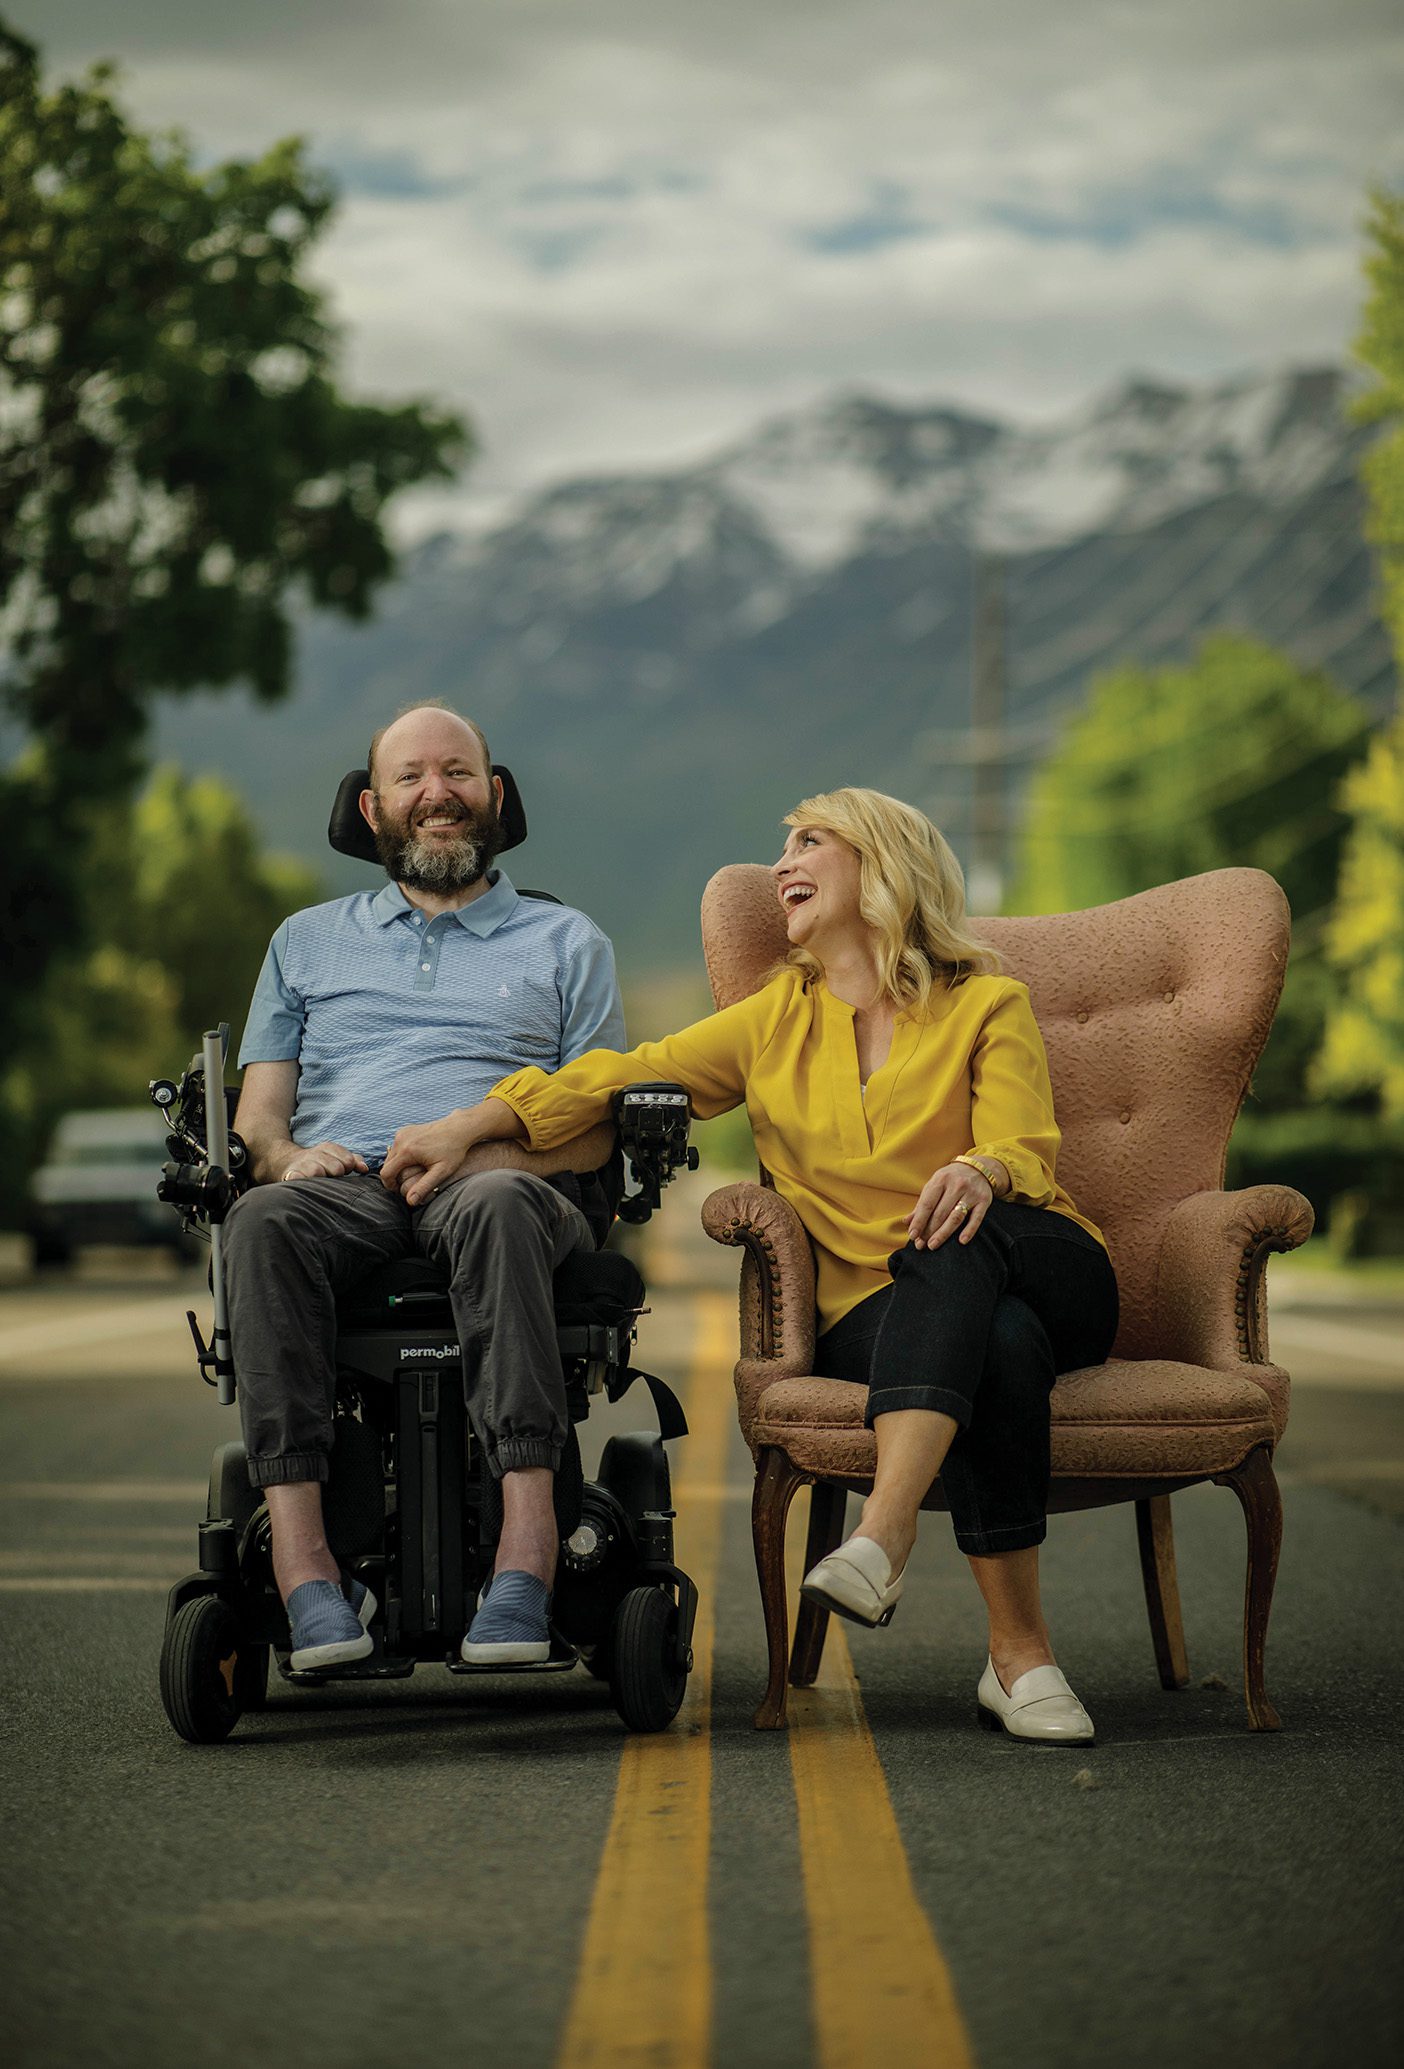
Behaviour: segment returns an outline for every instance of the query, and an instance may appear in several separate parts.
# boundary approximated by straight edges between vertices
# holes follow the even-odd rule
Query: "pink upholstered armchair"
[[[1254,869],[1213,872],[1078,914],[975,922],[1029,989],[1048,1051],[1062,1143],[1058,1175],[1107,1237],[1121,1288],[1121,1326],[1111,1359],[1059,1378],[1052,1397],[1053,1511],[1133,1501],[1155,1658],[1164,1688],[1188,1682],[1175,1568],[1170,1496],[1203,1479],[1233,1488],[1245,1513],[1248,1545],[1245,1617],[1245,1692],[1251,1729],[1279,1728],[1264,1687],[1264,1648],[1281,1533],[1281,1504],[1271,1458],[1287,1422],[1289,1379],[1269,1358],[1264,1271],[1267,1253],[1300,1245],[1313,1227],[1309,1202],[1286,1186],[1222,1191],[1227,1139],[1271,1025],[1286,966],[1290,915],[1277,883]],[[752,1527],[770,1654],[769,1683],[755,1719],[762,1729],[785,1723],[788,1629],[784,1568],[785,1517],[800,1485],[813,1485],[806,1566],[841,1538],[846,1492],[869,1487],[876,1454],[860,1386],[811,1376],[815,1329],[813,1253],[795,1213],[765,1184],[738,1183],[714,1192],[704,1207],[705,1228],[718,1242],[741,1246],[741,1355],[734,1372],[741,1425],[757,1464]],[[702,924],[709,976],[718,1008],[754,991],[787,945],[768,870],[757,865],[722,869],[704,894]],[[818,1672],[828,1616],[805,1602],[799,1614],[788,1680],[807,1686]],[[925,1505],[944,1507],[938,1481]]]

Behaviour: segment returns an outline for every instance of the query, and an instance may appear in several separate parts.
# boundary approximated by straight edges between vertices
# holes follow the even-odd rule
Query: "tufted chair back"
[[[1046,1044],[1062,1141],[1058,1173],[1077,1205],[1103,1229],[1118,1273],[1122,1318],[1115,1356],[1153,1357],[1154,1298],[1162,1234],[1171,1211],[1187,1196],[1221,1186],[1229,1134],[1269,1030],[1284,978],[1289,939],[1288,903],[1272,877],[1239,867],[1168,884],[1110,905],[1065,915],[974,920],[974,930],[998,949],[1008,974],[1026,982]],[[786,935],[770,872],[764,865],[735,865],[719,871],[706,888],[702,909],[703,951],[718,1008],[753,992],[786,950]]]

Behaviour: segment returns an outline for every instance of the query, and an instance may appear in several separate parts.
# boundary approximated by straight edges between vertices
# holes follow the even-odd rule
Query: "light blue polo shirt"
[[[428,1122],[481,1099],[502,1075],[531,1064],[550,1071],[592,1048],[627,1046],[611,943],[585,915],[569,907],[519,896],[503,872],[495,871],[488,891],[460,909],[431,918],[415,909],[395,883],[306,909],[288,918],[273,936],[252,998],[238,1063],[297,1060],[300,1070],[291,1134],[300,1147],[331,1140],[378,1163],[398,1127]]]

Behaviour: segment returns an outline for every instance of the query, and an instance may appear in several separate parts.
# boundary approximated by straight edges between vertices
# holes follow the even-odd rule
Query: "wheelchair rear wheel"
[[[619,1714],[631,1731],[654,1732],[664,1729],[676,1716],[685,1694],[687,1671],[676,1659],[676,1606],[660,1586],[635,1587],[623,1599],[616,1613],[609,1649],[609,1679],[612,1698]]]
[[[227,1738],[241,1715],[257,1675],[256,1658],[244,1659],[245,1651],[260,1657],[266,1684],[267,1648],[243,1646],[235,1616],[217,1596],[207,1595],[184,1602],[167,1628],[160,1660],[160,1686],[163,1705],[174,1730],[189,1743],[216,1744]]]

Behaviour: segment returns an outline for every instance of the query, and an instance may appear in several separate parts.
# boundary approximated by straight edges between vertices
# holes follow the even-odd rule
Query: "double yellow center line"
[[[567,2069],[711,2069],[713,1986],[708,1908],[711,1841],[711,1695],[715,1596],[726,1504],[726,1456],[734,1409],[729,1374],[735,1348],[735,1301],[711,1293],[696,1297],[697,1348],[686,1397],[691,1431],[674,1489],[680,1516],[680,1556],[698,1584],[700,1599],[688,1695],[669,1732],[627,1739],[558,2062]],[[822,2069],[970,2068],[973,2061],[945,1963],[919,1901],[841,1631],[832,1627],[817,1687],[793,1693],[790,1745],[808,1923],[813,2028]],[[757,2035],[757,2061],[765,2059],[766,2037]]]

